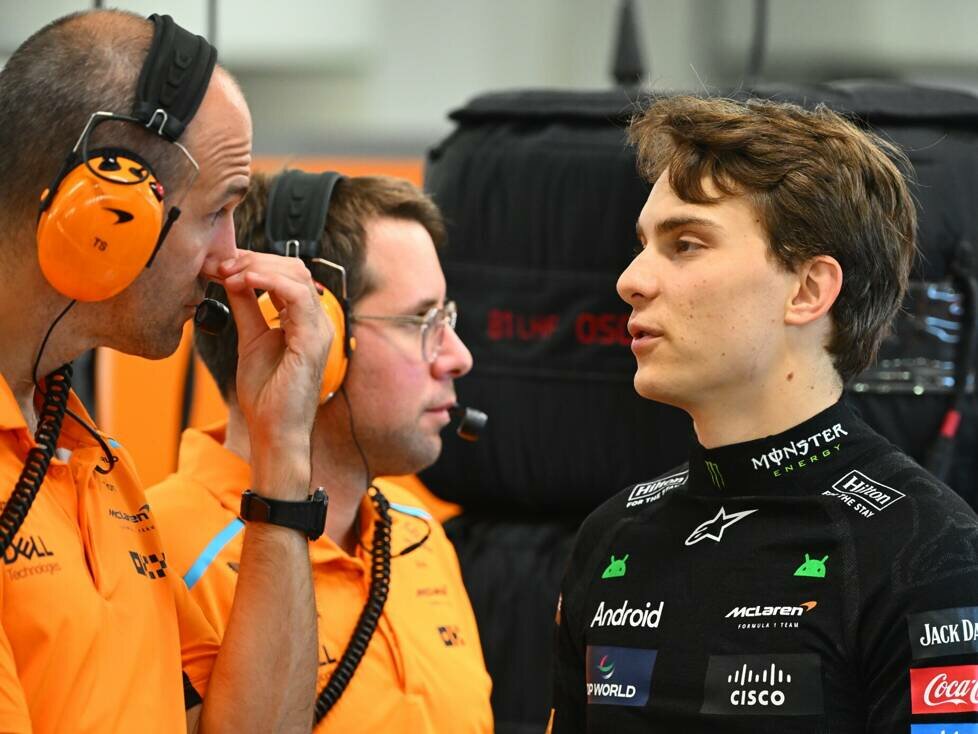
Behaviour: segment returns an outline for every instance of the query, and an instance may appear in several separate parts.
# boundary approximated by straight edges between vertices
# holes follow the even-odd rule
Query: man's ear
[[[791,325],[802,326],[813,322],[829,312],[840,292],[843,280],[842,268],[836,258],[826,255],[819,255],[803,263],[796,271],[796,283],[794,291],[786,306],[785,323]]]

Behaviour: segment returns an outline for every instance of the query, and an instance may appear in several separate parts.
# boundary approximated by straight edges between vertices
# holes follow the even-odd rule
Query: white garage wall
[[[606,86],[619,0],[218,0],[216,41],[223,61],[238,77],[253,109],[258,153],[337,154],[416,154],[451,129],[444,114],[480,91],[520,87],[596,88]],[[978,2],[965,0],[770,0],[768,77],[785,80],[815,80],[840,77],[881,76],[978,87]],[[661,88],[727,87],[742,81],[750,43],[754,0],[636,0],[649,69],[649,83]],[[0,60],[43,22],[90,4],[63,0],[0,0]],[[124,0],[117,5],[140,12],[167,11],[196,32],[208,33],[207,3],[202,0]]]

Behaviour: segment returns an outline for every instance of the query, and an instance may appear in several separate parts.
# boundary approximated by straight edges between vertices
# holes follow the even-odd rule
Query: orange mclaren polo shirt
[[[202,696],[218,649],[218,638],[189,595],[180,575],[173,570],[128,454],[113,439],[105,438],[119,460],[110,474],[99,474],[94,469],[104,463],[98,442],[69,417],[65,419],[57,454],[26,520],[4,555],[0,584],[0,731],[7,733],[164,733],[185,732],[184,673]],[[5,506],[34,441],[6,381],[0,375],[0,499]],[[72,393],[68,407],[93,426],[80,401]]]
[[[375,482],[392,504],[392,554],[419,542],[430,529],[430,537],[418,549],[392,560],[390,592],[379,625],[347,689],[316,731],[462,734],[491,732],[490,680],[486,671],[474,616],[462,582],[456,555],[441,526],[421,507],[412,493],[388,481]],[[232,601],[242,542],[242,523],[238,516],[241,492],[251,484],[248,463],[222,446],[223,426],[206,431],[187,430],[181,441],[178,471],[148,492],[165,539],[172,567],[183,576],[194,597],[219,633],[223,633]],[[350,639],[368,595],[371,540],[375,515],[370,500],[365,497],[360,512],[361,540],[354,556],[348,555],[324,534],[309,546],[319,618],[319,691],[326,685]]]

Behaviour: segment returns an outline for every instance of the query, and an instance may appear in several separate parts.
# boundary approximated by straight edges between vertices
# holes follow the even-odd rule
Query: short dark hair
[[[129,12],[112,10],[77,13],[54,20],[20,45],[0,72],[0,226],[8,231],[35,223],[40,193],[49,186],[80,135],[91,113],[101,110],[130,115],[134,105],[137,80],[154,34],[151,21]],[[149,162],[158,178],[171,190],[178,185],[177,176],[187,172],[179,149],[138,125],[110,123],[100,126],[100,133],[111,134],[111,145],[132,150]],[[105,141],[105,134],[92,140],[95,145]]]
[[[373,289],[364,265],[366,256],[366,223],[373,218],[388,218],[418,222],[426,229],[437,249],[445,240],[445,224],[439,209],[430,198],[408,181],[386,176],[345,177],[334,186],[318,256],[344,267],[346,271],[348,297],[351,307]],[[262,173],[255,173],[247,195],[234,211],[236,237],[240,248],[261,252],[270,252],[270,246],[266,234],[266,221],[269,191],[274,178]],[[226,400],[233,398],[237,365],[238,336],[232,319],[228,327],[218,336],[195,332],[195,346]],[[335,293],[339,293],[339,277],[332,269],[315,265],[314,278]],[[213,297],[226,303],[226,295],[222,288],[214,288]]]
[[[855,376],[871,364],[906,291],[916,247],[916,211],[903,172],[911,171],[908,159],[899,148],[821,105],[809,110],[793,104],[754,99],[742,102],[727,99],[678,96],[656,100],[632,121],[628,135],[636,147],[640,173],[652,184],[668,169],[670,187],[685,201],[704,205],[734,195],[745,195],[760,215],[774,259],[789,271],[817,255],[830,255],[840,263],[844,274],[842,289],[831,311],[833,334],[827,348],[843,381]],[[707,195],[701,182],[708,176],[721,193],[719,199]]]

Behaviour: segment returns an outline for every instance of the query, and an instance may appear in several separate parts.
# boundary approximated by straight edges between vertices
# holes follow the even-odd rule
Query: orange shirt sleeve
[[[192,598],[182,579],[175,575],[171,578],[176,602],[181,649],[182,668],[196,691],[203,698],[206,694],[210,676],[220,647],[220,642],[218,636],[200,608]]]

